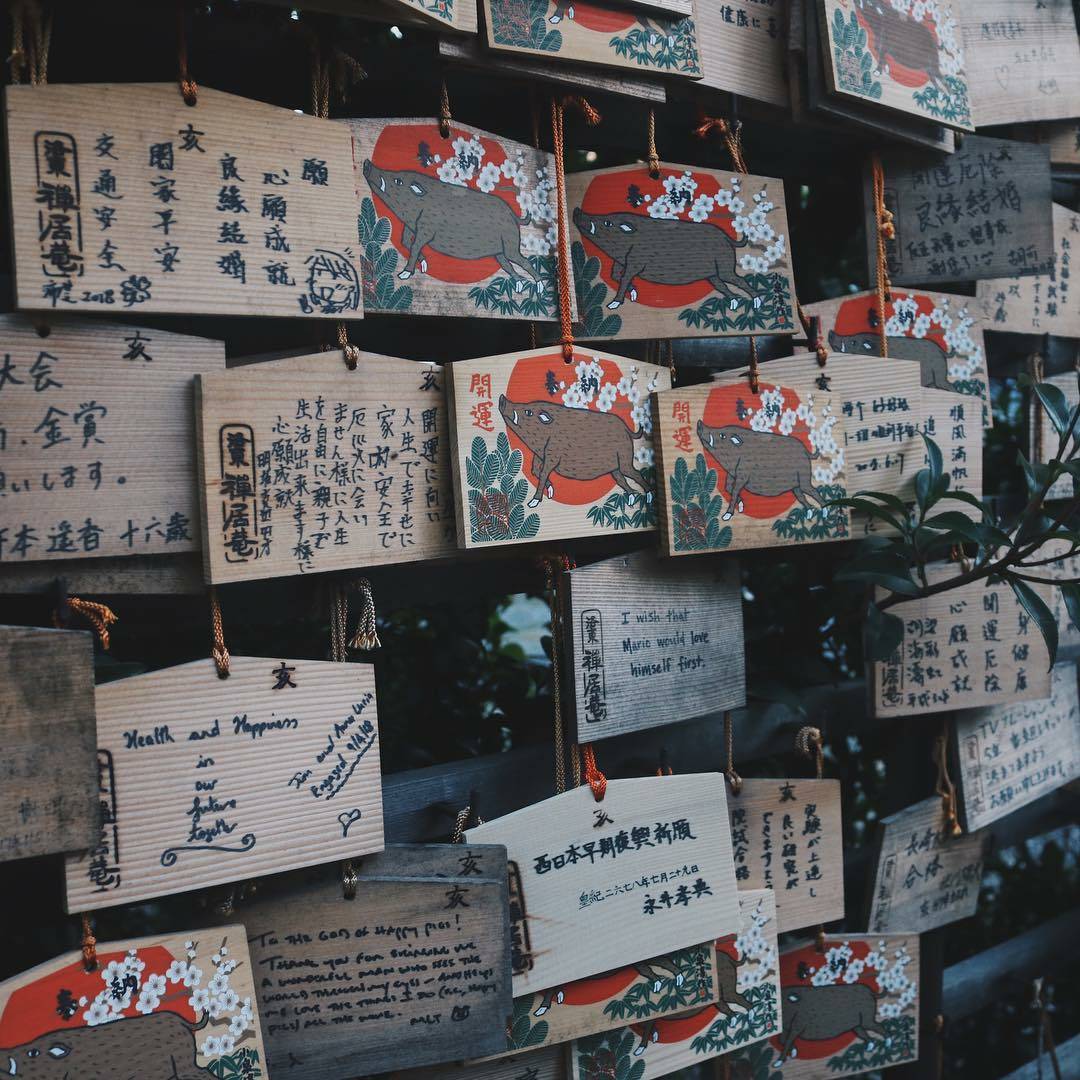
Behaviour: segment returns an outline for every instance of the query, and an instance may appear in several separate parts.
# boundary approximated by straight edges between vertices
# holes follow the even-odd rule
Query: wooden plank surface
[[[568,365],[556,347],[453,362],[446,378],[458,545],[467,548],[654,529],[656,520],[651,419],[648,394],[671,385],[669,369],[577,346],[574,365]]]
[[[961,712],[957,717],[955,738],[959,771],[958,782],[965,825],[970,830],[981,828],[1061,787],[1080,775],[1080,704],[1077,693],[1077,672],[1075,662],[1055,664],[1050,696],[1040,700],[1019,702],[1011,705]]]
[[[738,909],[723,779],[718,772],[609,781],[602,801],[597,802],[587,784],[467,831],[468,843],[504,843],[510,862],[511,929],[515,996],[520,996],[688,946],[737,930]]]
[[[568,1072],[565,1046],[551,1045],[517,1054],[481,1061],[461,1063],[447,1063],[437,1066],[397,1071],[387,1075],[393,1080],[567,1080]]]
[[[703,75],[701,85],[781,107],[787,107],[789,92],[787,87],[785,28],[788,0],[778,0],[757,10],[712,3],[707,0],[699,0],[695,18]]]
[[[205,595],[201,569],[201,555],[193,552],[186,555],[135,556],[80,560],[65,559],[0,565],[0,595],[9,596],[48,592],[55,588],[58,579],[64,581],[70,594],[104,596],[127,595]]]
[[[1080,1034],[1062,1043],[1057,1044],[1055,1049],[1056,1059],[1062,1071],[1062,1076],[1080,1074]],[[1003,1080],[1042,1080],[1047,1074],[1047,1070],[1053,1070],[1047,1054],[1008,1074]]]
[[[204,511],[204,572],[208,581],[221,582],[343,569],[374,564],[446,557],[454,551],[443,369],[435,365],[367,354],[350,373],[336,351],[266,363],[256,372],[241,370],[199,378],[196,389],[200,490]]]
[[[576,1041],[570,1049],[571,1072],[575,1080],[591,1080],[595,1075],[594,1061],[610,1054],[617,1070],[626,1063],[644,1062],[644,1070],[635,1069],[636,1080],[651,1080],[687,1068],[774,1036],[780,1032],[780,996],[777,933],[773,895],[768,889],[740,893],[740,920],[738,933],[718,940],[714,946],[722,985],[720,1001],[674,1017],[623,1027]]]
[[[1029,431],[1029,461],[1048,464],[1058,453],[1059,438],[1050,419],[1033,393],[1028,405]],[[1070,411],[1080,404],[1080,377],[1075,371],[1046,377],[1042,381],[1057,387],[1063,394]],[[1072,475],[1066,472],[1056,480],[1047,492],[1047,500],[1072,499],[1074,489]],[[1080,309],[1078,311],[1078,323],[1080,323]],[[1067,445],[1065,454],[1070,453]],[[1080,301],[1080,291],[1076,296]]]
[[[1054,541],[1039,548],[1035,558],[1043,558],[1057,554],[1063,557],[1040,568],[1039,573],[1048,579],[1080,581],[1080,554],[1066,554],[1072,550],[1072,545],[1067,541]],[[1055,615],[1059,638],[1059,651],[1080,646],[1080,629],[1073,625],[1060,588],[1052,588],[1050,606]]]
[[[0,1022],[13,1076],[57,1071],[62,1076],[120,1075],[120,1070],[133,1077],[196,1076],[266,1076],[266,1055],[255,998],[255,978],[242,925],[226,925],[157,936],[97,943],[97,967],[87,972],[81,951],[67,953],[0,984]]]
[[[232,656],[228,679],[220,679],[210,658],[101,685],[96,692],[98,754],[102,773],[98,795],[106,811],[100,842],[91,852],[66,859],[67,910],[82,911],[176,893],[377,851],[384,846],[374,674],[371,665]]]
[[[905,716],[1047,698],[1050,692],[1050,676],[1046,644],[1007,584],[990,585],[983,579],[929,597],[901,603],[889,610],[904,621],[903,639],[892,658],[868,664],[868,684],[872,714],[878,717]],[[927,580],[931,585],[956,576],[962,571],[958,564],[934,563],[927,565]],[[1049,601],[1049,586],[1034,586],[1045,602]]]
[[[4,496],[0,516],[0,564],[187,552],[199,549],[198,516],[192,488],[192,376],[225,368],[223,342],[108,322],[10,314],[0,316],[0,426],[7,435],[0,441],[0,492]]]
[[[869,915],[867,925],[872,933],[926,932],[973,915],[976,911],[982,878],[983,860],[991,837],[984,831],[953,837],[950,833],[941,797],[935,795],[881,820]]]
[[[639,164],[571,174],[567,179],[567,204],[570,209],[573,262],[581,338],[590,339],[719,336],[795,332],[794,288],[783,182],[777,179],[661,162],[659,176],[653,179],[647,166]]]
[[[129,313],[163,312],[266,316],[360,318],[362,313],[359,261],[352,229],[343,227],[355,215],[349,132],[337,124],[199,86],[197,106],[187,107],[176,84],[64,84],[8,86],[5,99],[16,292],[18,307]]]
[[[885,243],[892,283],[921,285],[1046,272],[1054,252],[1049,154],[1047,147],[969,135],[955,153],[944,161],[935,155],[882,154],[886,206],[894,215],[896,238]],[[873,226],[866,230],[868,264],[871,282],[876,278],[876,235]],[[869,171],[864,178],[864,206],[871,207]]]
[[[646,550],[573,569],[565,576],[567,599],[564,685],[573,679],[572,711],[576,742],[584,743],[745,705],[745,669],[741,585],[737,563],[731,560],[713,560],[709,565],[677,566]]]
[[[838,394],[817,384],[817,365],[810,362],[804,375],[779,383],[762,376],[758,394],[751,393],[746,369],[722,373],[713,384],[681,388],[653,395],[662,550],[671,555],[848,539],[851,534],[848,510],[840,508],[822,509],[827,500],[845,497],[850,482],[844,452],[845,423]]]
[[[778,927],[780,933],[844,918],[843,869],[843,842],[839,780],[776,779],[744,779],[740,794],[729,799],[736,876],[740,891],[766,888],[775,891]]]
[[[29,627],[0,626],[0,763],[0,862],[92,847],[97,838],[97,769],[95,752],[93,642],[91,634]]]
[[[305,5],[305,10],[349,17],[363,18],[421,28],[431,31],[459,31],[476,34],[477,28],[475,0],[313,0]],[[292,7],[292,0],[262,0],[260,2]]]
[[[1052,165],[1080,166],[1080,120],[1069,120],[1050,124],[1041,124],[1036,127],[1037,141],[1048,146]]]
[[[556,274],[557,234],[553,155],[461,123],[452,123],[448,138],[442,137],[438,120],[420,119],[362,119],[345,121],[352,134],[366,311],[418,315],[491,317],[555,321],[558,317]]]

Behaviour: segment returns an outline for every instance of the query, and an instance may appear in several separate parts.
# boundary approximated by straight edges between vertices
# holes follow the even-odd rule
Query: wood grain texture
[[[564,575],[567,597],[564,688],[572,679],[575,693],[564,697],[564,711],[569,704],[577,743],[585,743],[745,705],[745,667],[741,587],[738,566],[733,560],[713,560],[710,565],[677,566],[649,552],[637,552],[574,569]]]
[[[796,328],[789,234],[782,180],[662,162],[656,179],[642,163],[568,175],[567,204],[570,209],[573,264],[582,339],[727,336],[755,333],[794,333]]]
[[[737,931],[738,909],[723,779],[719,773],[611,780],[600,803],[585,785],[467,831],[468,843],[504,843],[509,856],[514,990],[516,996],[552,987]]]
[[[920,117],[962,130],[975,130],[971,110],[970,58],[966,58],[957,19],[957,4],[942,0],[920,17],[890,0],[856,0],[850,5],[843,0],[814,0],[819,15],[826,72],[832,93],[852,97],[864,103]]]
[[[6,563],[0,567],[0,595],[5,596],[47,592],[54,588],[58,578],[66,582],[69,593],[80,596],[149,595],[205,595],[201,571],[201,555],[194,553],[185,555],[137,556],[79,560],[68,559],[17,564]]]
[[[1072,543],[1060,540],[1044,544],[1032,558],[1046,558],[1056,554],[1063,557],[1038,569],[1040,575],[1049,579],[1080,581],[1080,554],[1068,554],[1072,549]],[[1074,626],[1067,610],[1061,590],[1055,587],[1050,589],[1050,606],[1055,615],[1058,631],[1059,650],[1080,646],[1080,629]]]
[[[873,715],[879,717],[905,716],[1047,698],[1051,690],[1047,648],[1038,628],[1031,622],[1008,585],[989,585],[982,579],[927,598],[902,602],[890,610],[904,621],[904,634],[899,648],[889,660],[869,663],[867,681]],[[954,577],[961,571],[957,564],[935,563],[927,565],[927,580],[932,584]],[[1044,601],[1049,603],[1049,586],[1032,585]]]
[[[976,912],[982,877],[983,860],[989,845],[989,833],[980,832],[951,837],[942,800],[936,795],[881,819],[878,831],[876,860],[867,926],[872,933],[924,933],[970,916]]]
[[[843,869],[843,843],[840,784],[838,780],[776,779],[744,779],[740,794],[728,799],[737,878],[740,891],[767,888],[775,892],[778,933],[844,918]]]
[[[1048,124],[1042,124],[1034,126],[1037,141],[1048,146],[1052,165],[1080,166],[1080,120],[1069,120]]]
[[[105,684],[96,690],[98,756],[104,777],[99,799],[107,808],[99,844],[92,852],[66,859],[67,910],[80,911],[190,890],[382,850],[383,834],[377,719],[373,668],[369,665],[233,656],[228,679],[220,680],[210,658]]]
[[[95,752],[93,638],[88,633],[0,625],[0,792],[0,862],[92,847],[97,838],[97,769]]]
[[[461,123],[452,123],[448,139],[441,135],[437,118],[345,120],[353,136],[354,169],[364,261],[363,270],[368,312],[545,320],[558,319],[556,272],[557,235],[553,155]]]
[[[567,1080],[568,1070],[565,1046],[551,1045],[518,1054],[480,1061],[456,1064],[448,1063],[434,1067],[401,1070],[388,1075],[391,1080]]]
[[[679,388],[653,396],[662,551],[670,555],[847,539],[850,535],[850,516],[845,508],[821,509],[826,500],[845,497],[849,483],[843,448],[845,425],[838,394],[819,385],[816,363],[810,359],[803,375],[780,383],[761,377],[758,395],[751,392],[746,368],[720,373],[713,384]]]
[[[312,0],[304,5],[306,10],[393,23],[437,31],[459,31],[476,34],[477,29],[475,0]],[[292,0],[262,0],[260,2],[292,7]]]
[[[452,468],[459,547],[469,548],[653,529],[656,521],[648,393],[671,386],[669,369],[576,346],[574,365],[567,365],[557,347],[454,362],[446,380],[450,419]]]
[[[1030,460],[1042,464],[1048,464],[1058,453],[1059,437],[1050,419],[1033,393],[1028,405],[1029,450]],[[1070,413],[1080,404],[1080,388],[1076,371],[1045,377],[1042,381],[1057,387],[1063,394]],[[1056,480],[1047,492],[1046,499],[1051,500],[1070,499],[1073,495],[1073,480],[1071,474],[1065,473]],[[1080,306],[1078,308],[1077,321],[1080,325]],[[1080,291],[1076,296],[1080,302]]]
[[[33,1075],[58,1068],[65,1077],[118,1075],[119,1069],[138,1077],[265,1076],[267,1064],[255,991],[256,974],[250,961],[244,926],[228,925],[142,938],[97,943],[97,968],[86,971],[81,951],[67,953],[0,984],[0,1035],[14,1075]]]
[[[785,63],[786,52],[784,31],[788,5],[787,0],[780,0],[770,5],[761,5],[760,11],[698,0],[695,22],[703,72],[701,85],[781,107],[787,107],[789,96]]]
[[[621,5],[625,7],[664,12],[680,15],[693,15],[695,11],[695,0],[617,0]]]
[[[701,79],[702,71],[693,18],[661,15],[641,10],[628,10],[606,0],[576,8],[570,0],[482,0],[488,45],[492,50],[529,54],[613,67],[625,67],[667,76]]]
[[[1076,253],[1080,251],[1080,214],[1056,202],[1053,206],[1053,253],[1051,266],[1046,274],[983,280],[976,282],[976,303],[981,310],[983,323],[989,329],[1029,334],[1051,334],[1064,337],[1080,338],[1080,288],[1073,281]]]
[[[965,65],[975,125],[980,128],[1004,124],[1063,119],[1080,116],[1080,44],[1071,0],[979,0],[978,4],[961,4],[954,6],[966,61]]]
[[[175,83],[12,86],[6,89],[7,138],[17,303],[20,308],[74,310],[361,318],[359,258],[349,227],[355,215],[350,136],[341,125],[199,86],[197,106],[187,107]]]
[[[454,553],[443,369],[435,365],[363,353],[355,371],[347,371],[338,352],[267,362],[255,373],[246,369],[198,379],[195,387],[200,489],[204,512],[204,575],[211,582],[244,580],[442,557]]]
[[[192,376],[225,368],[223,342],[114,323],[12,314],[0,316],[0,345],[3,355],[0,456],[2,507],[0,514],[0,564],[186,552],[199,549],[198,516],[192,488]]]
[[[722,984],[720,1001],[677,1016],[620,1028],[576,1041],[570,1049],[571,1072],[575,1080],[591,1080],[595,1075],[595,1061],[610,1053],[618,1069],[624,1059],[629,1063],[644,1062],[644,1071],[636,1070],[637,1080],[650,1080],[709,1061],[738,1047],[754,1044],[779,1033],[780,998],[777,932],[773,894],[768,890],[756,890],[739,894],[740,917],[738,933],[718,940],[714,947]]]
[[[890,280],[895,284],[928,284],[1047,272],[1054,252],[1049,154],[1047,147],[970,135],[950,158],[910,154],[882,154],[886,206],[894,215],[896,238],[886,242]],[[876,279],[876,232],[871,226],[866,231],[869,280]],[[864,207],[872,207],[869,169],[864,175]]]
[[[958,715],[955,730],[956,754],[959,764],[958,784],[964,821],[969,830],[979,829],[1067,784],[1080,774],[1080,704],[1077,692],[1077,672],[1075,662],[1055,664],[1050,694],[1044,699],[963,712]]]

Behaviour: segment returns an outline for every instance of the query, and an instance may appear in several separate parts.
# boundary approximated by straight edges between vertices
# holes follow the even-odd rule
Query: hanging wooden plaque
[[[969,135],[955,153],[943,160],[939,155],[882,154],[886,207],[894,214],[895,238],[886,241],[889,275],[893,284],[930,284],[1047,272],[1054,252],[1049,154],[1047,147]],[[868,170],[864,184],[864,205],[868,207],[866,237],[870,281],[876,278],[876,233],[873,222],[870,174]]]
[[[1042,636],[1007,584],[991,585],[981,579],[923,599],[904,601],[889,610],[904,622],[902,642],[889,660],[870,663],[868,680],[871,706],[874,717],[915,715],[1046,698],[1050,692],[1048,653]],[[959,575],[959,564],[935,563],[927,565],[927,580],[931,585]],[[1049,586],[1032,585],[1045,602],[1049,602]]]
[[[907,0],[822,0],[817,0],[827,77],[832,92],[930,120],[955,129],[974,130],[970,88],[970,59],[965,58],[954,2],[939,0],[928,7],[913,8]]]
[[[1055,202],[1053,209],[1054,253],[1049,271],[1045,274],[978,281],[976,285],[976,301],[981,310],[984,324],[988,329],[1030,334],[1051,334],[1064,337],[1080,337],[1080,288],[1073,283],[1074,252],[1080,253],[1080,215]]]
[[[264,316],[359,318],[363,311],[357,245],[342,227],[355,213],[350,133],[340,125],[199,86],[197,106],[188,108],[176,84],[58,84],[6,87],[7,138],[18,307],[122,313],[195,313]]]
[[[881,820],[868,921],[869,930],[874,933],[908,932],[921,934],[973,915],[977,908],[982,876],[983,862],[990,840],[989,833],[981,832],[952,837],[941,797],[936,795]]]
[[[612,0],[482,0],[489,48],[498,51],[541,55],[549,59],[570,60],[611,67],[624,67],[653,74],[701,79],[702,71],[694,18],[628,9]]]
[[[732,1075],[771,1076],[776,1069],[785,1080],[822,1080],[886,1068],[919,1059],[919,938],[916,934],[827,936],[821,953],[814,942],[784,951],[780,957],[782,1033],[764,1044],[737,1051],[731,1058]]]
[[[844,918],[843,872],[843,845],[840,782],[836,780],[788,779],[744,779],[740,794],[728,799],[736,875],[739,891],[766,888],[775,892],[778,933]]]
[[[515,996],[547,989],[737,930],[738,910],[723,780],[717,772],[676,776],[612,780],[598,803],[587,784],[467,831],[467,842],[505,844],[510,862],[511,929]]]
[[[193,496],[191,381],[194,374],[225,368],[222,342],[127,325],[79,319],[36,319],[11,313],[0,317],[0,564],[194,551],[198,545],[197,513]]]
[[[442,137],[438,119],[365,119],[345,121],[352,132],[365,308],[368,312],[551,320],[558,319],[557,260],[557,220],[553,155],[463,124],[452,124],[448,138]]]
[[[722,991],[718,1002],[672,1017],[640,1022],[575,1041],[570,1051],[573,1080],[592,1080],[596,1075],[595,1061],[613,1061],[616,1074],[633,1066],[636,1080],[651,1080],[698,1064],[780,1033],[779,959],[773,894],[767,889],[739,894],[740,918],[738,933],[718,940],[714,946]],[[636,1069],[636,1062],[644,1062],[644,1070]]]
[[[656,179],[642,163],[567,176],[567,200],[572,220],[572,254],[581,336],[586,339],[720,336],[795,332],[794,290],[783,183],[776,179],[663,163]]]
[[[649,393],[670,387],[669,369],[575,346],[575,363],[568,365],[557,347],[452,363],[446,383],[451,424],[451,446],[459,545],[468,548],[652,529],[656,526],[655,477]]]
[[[712,89],[726,91],[754,100],[786,108],[789,102],[786,65],[785,21],[787,0],[779,0],[772,4],[742,8],[698,1],[695,23],[703,71],[702,85]]]
[[[0,984],[0,1042],[12,1076],[96,1077],[100,1076],[163,1077],[262,1077],[268,1075],[259,1013],[255,1003],[255,975],[249,957],[244,926],[229,925],[164,935],[97,944],[97,967],[87,972],[81,951],[70,952]]]
[[[573,702],[574,741],[584,743],[745,705],[745,670],[741,587],[738,566],[730,559],[700,567],[677,567],[649,552],[638,552],[580,567],[566,574],[565,652],[566,680],[574,679],[575,694],[566,696],[565,703]]]
[[[367,354],[352,372],[346,369],[339,352],[259,364],[258,375],[249,369],[198,378],[195,397],[204,537],[204,575],[212,583],[356,568],[360,566],[438,558],[455,554],[443,370],[436,365]]]
[[[1045,411],[1035,396],[1031,395],[1029,410],[1030,460],[1045,465],[1055,458],[1058,451],[1059,437]],[[1047,377],[1042,380],[1055,386],[1063,392],[1069,411],[1080,405],[1080,375],[1075,371]],[[1056,480],[1047,492],[1046,499],[1051,500],[1072,498],[1074,489],[1072,475],[1066,472]],[[1080,322],[1080,308],[1078,308],[1078,322]],[[1080,301],[1080,292],[1076,296]]]
[[[671,555],[848,539],[851,535],[849,511],[842,507],[825,508],[827,501],[846,497],[849,484],[844,447],[845,422],[837,393],[819,386],[816,365],[810,360],[803,376],[780,383],[762,377],[757,394],[752,393],[746,369],[723,374],[724,384],[685,387],[653,395],[662,550]]]
[[[1033,129],[1038,142],[1048,146],[1052,165],[1064,166],[1080,166],[1080,120],[1059,121],[1061,122],[1035,125]]]
[[[1049,698],[959,713],[955,730],[962,812],[968,830],[980,829],[1067,784],[1080,774],[1080,706],[1078,702],[1076,664],[1069,662],[1055,665]]]
[[[437,1066],[403,1070],[389,1074],[390,1080],[567,1080],[568,1072],[565,1046],[552,1044],[525,1052],[495,1058],[458,1064],[448,1063]]]
[[[460,876],[460,852],[446,844],[430,853],[429,864],[441,864],[441,875],[413,875],[409,859],[395,874],[393,849],[380,858],[382,876],[360,875],[354,900],[344,898],[340,873],[335,880],[274,882],[243,909],[273,1075],[301,1080],[329,1080],[345,1075],[367,1075],[409,1065],[425,1065],[504,1049],[506,1022],[512,1009],[505,853],[486,852],[492,864],[502,861],[498,877]]]
[[[90,634],[31,627],[0,626],[0,776],[4,780],[0,793],[0,862],[92,847],[97,838],[97,773],[95,750],[93,644]]]
[[[1034,558],[1050,557],[1056,554],[1062,557],[1039,568],[1039,573],[1045,577],[1062,581],[1080,581],[1080,553],[1069,555],[1073,545],[1068,541],[1060,540],[1044,544]],[[1054,613],[1058,631],[1059,654],[1064,649],[1080,646],[1080,629],[1073,624],[1060,589],[1053,586],[1050,590],[1050,607]]]
[[[354,18],[362,18],[438,31],[454,30],[475,34],[477,30],[476,0],[308,0],[303,7],[305,11],[322,12]],[[292,8],[294,0],[261,0],[261,2]]]
[[[103,774],[99,798],[105,813],[98,847],[66,860],[67,908],[74,912],[127,903],[374,852],[384,847],[374,674],[371,665],[232,656],[228,679],[220,679],[210,658],[105,684],[96,689],[98,755]]]

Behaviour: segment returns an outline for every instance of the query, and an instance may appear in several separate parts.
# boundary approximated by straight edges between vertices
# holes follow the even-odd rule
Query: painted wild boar
[[[0,1052],[0,1064],[7,1056],[8,1062],[4,1075],[40,1080],[194,1080],[207,1080],[212,1074],[197,1064],[194,1032],[200,1030],[207,1020],[194,1027],[175,1012],[165,1010],[147,1016],[128,1018],[90,1027],[75,1027],[47,1033],[32,1041]]]
[[[419,266],[426,271],[423,250],[427,248],[444,255],[465,260],[494,258],[502,270],[516,280],[524,278],[537,282],[538,278],[521,249],[521,226],[530,222],[529,214],[518,218],[510,207],[500,196],[460,185],[445,183],[426,173],[407,170],[395,171],[382,169],[365,159],[362,172],[371,189],[403,224],[403,239],[410,252],[407,264],[398,276],[402,279],[409,279]]]
[[[790,1056],[795,1056],[794,1044],[797,1039],[830,1040],[850,1031],[868,1043],[868,1048],[872,1048],[874,1038],[887,1039],[885,1033],[877,1026],[876,1009],[877,996],[866,984],[854,983],[845,985],[783,987],[781,993],[783,1026],[781,1035],[782,1047],[778,1066]]]
[[[507,428],[519,437],[533,453],[532,474],[536,482],[536,491],[528,506],[537,507],[546,492],[549,499],[555,494],[551,479],[553,473],[567,479],[592,480],[608,475],[628,494],[628,503],[633,504],[639,494],[628,484],[628,477],[638,485],[649,502],[653,497],[644,478],[634,465],[634,441],[643,437],[642,429],[634,432],[615,414],[557,405],[546,401],[514,402],[501,394],[498,407]]]
[[[868,43],[879,69],[890,60],[915,71],[924,71],[933,83],[941,85],[942,79],[937,40],[929,26],[895,9],[888,0],[857,0],[861,17],[869,28],[873,40]]]
[[[660,990],[664,980],[672,979],[676,987],[681,987],[686,979],[670,960],[661,959],[653,961],[642,961],[624,968],[577,980],[573,984],[572,1004],[594,1004],[612,996],[611,985],[613,976],[622,976],[620,990],[624,989],[634,981],[634,976],[640,975],[650,981],[654,993]],[[559,986],[544,991],[540,1004],[534,1011],[533,1016],[540,1017],[547,1013],[553,1004],[564,1004],[567,986]],[[597,990],[590,990],[591,985],[595,985]]]
[[[818,452],[812,456],[802,441],[795,437],[756,431],[737,425],[712,427],[699,420],[697,426],[698,437],[707,453],[717,461],[726,473],[725,490],[730,500],[722,518],[726,521],[731,519],[734,513],[743,511],[742,491],[761,496],[776,496],[790,492],[807,511],[807,518],[812,518],[816,508],[807,501],[807,493],[821,505],[822,518],[826,517],[825,500],[813,484],[811,462],[819,457]]]
[[[921,385],[927,387],[959,393],[948,380],[948,356],[944,349],[933,339],[890,335],[887,340],[887,346],[890,357],[915,361],[920,364]],[[833,329],[829,333],[829,345],[833,351],[841,353],[881,356],[880,336],[872,331],[846,335],[839,335]]]
[[[752,299],[753,294],[736,271],[736,249],[746,246],[745,238],[735,242],[722,229],[705,223],[655,218],[631,213],[589,214],[576,207],[572,218],[580,233],[613,260],[613,274],[618,283],[617,295],[607,306],[612,309],[620,306],[628,295],[636,301],[635,280],[639,278],[659,285],[676,286],[706,281],[721,295],[733,296],[733,289]]]

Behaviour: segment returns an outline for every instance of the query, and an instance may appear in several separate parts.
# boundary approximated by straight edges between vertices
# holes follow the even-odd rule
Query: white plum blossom
[[[477,188],[484,193],[492,193],[499,182],[501,175],[501,171],[499,167],[490,162],[482,168],[477,179]]]
[[[118,1014],[114,1014],[107,1004],[98,997],[83,1015],[83,1019],[88,1026],[96,1026],[118,1018]]]
[[[218,1036],[209,1035],[203,1042],[200,1049],[202,1054],[206,1057],[212,1058],[221,1056],[222,1052],[221,1045],[221,1040]]]
[[[651,416],[651,411],[648,404],[636,405],[631,409],[631,418],[634,423],[636,428],[643,431],[647,434],[651,434],[652,429]]]
[[[744,992],[769,980],[774,976],[777,968],[777,953],[775,942],[770,943],[763,934],[762,930],[769,920],[768,915],[763,910],[764,902],[759,900],[750,916],[750,926],[737,935],[735,945],[741,961],[737,970],[737,988],[739,992]]]
[[[199,988],[194,991],[188,1000],[189,1005],[194,1011],[199,1012],[206,1010],[210,1001],[210,993],[208,989],[204,988]]]
[[[886,335],[891,336],[908,336],[923,338],[935,327],[940,328],[949,356],[949,374],[951,379],[967,379],[985,370],[983,349],[970,336],[975,321],[965,306],[954,313],[950,309],[949,298],[942,297],[929,313],[919,311],[919,305],[915,296],[894,295],[893,312],[886,322]]]
[[[233,988],[226,986],[226,988],[218,994],[217,999],[219,1006],[226,1012],[232,1012],[236,1010],[240,1003],[239,995]]]
[[[249,1025],[247,1020],[242,1013],[238,1013],[231,1018],[229,1025],[229,1034],[235,1038],[239,1038],[243,1036]]]
[[[209,981],[207,987],[211,994],[217,996],[222,994],[228,987],[228,979],[227,975],[217,972]]]
[[[636,445],[634,452],[634,465],[638,468],[649,467],[653,466],[655,459],[655,453],[653,448],[643,445]]]
[[[602,412],[609,412],[615,402],[617,394],[617,389],[615,385],[611,383],[604,383],[597,397],[596,404],[597,409]]]
[[[568,387],[562,396],[562,401],[564,405],[570,408],[588,408],[588,400],[584,395],[577,382]]]
[[[705,221],[715,208],[715,200],[712,196],[701,194],[695,200],[689,212],[690,219],[696,222],[701,222]]]

